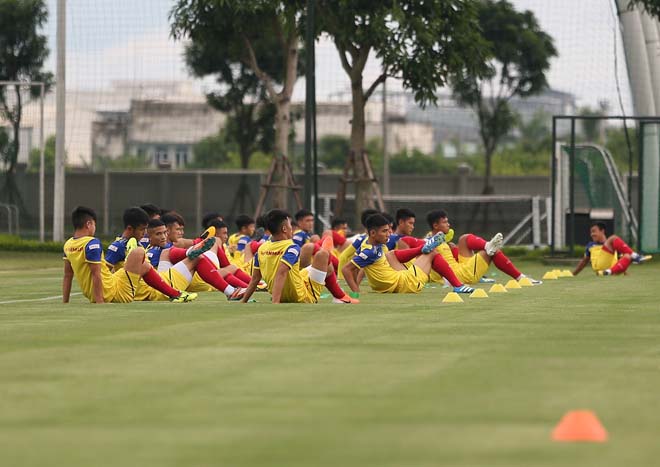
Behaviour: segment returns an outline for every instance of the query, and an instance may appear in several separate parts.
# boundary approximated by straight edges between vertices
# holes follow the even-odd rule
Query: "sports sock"
[[[338,272],[339,268],[339,261],[337,257],[331,254],[329,257],[329,261],[332,265],[334,269],[335,272]]]
[[[342,298],[346,295],[338,283],[336,274],[334,271],[331,273],[327,273],[325,279],[325,285],[328,290],[332,294],[334,298]]]
[[[253,241],[251,241],[249,245],[252,253],[253,255],[256,254],[256,253],[258,249],[261,244],[261,242]]]
[[[227,293],[227,288],[231,287],[222,277],[213,263],[206,257],[202,255],[197,263],[195,270],[204,281],[218,290]]]
[[[425,241],[411,236],[404,236],[400,238],[400,240],[407,244],[410,248],[414,248],[421,247],[425,244]]]
[[[495,266],[501,271],[505,273],[511,277],[517,280],[521,276],[521,272],[516,268],[507,256],[500,251],[499,251],[494,255],[492,257],[492,261]]]
[[[247,273],[240,269],[238,269],[233,273],[232,274],[240,280],[248,284],[251,280],[251,276],[247,274]]]
[[[332,234],[333,242],[335,247],[338,247],[342,245],[346,242],[346,237],[337,231],[332,230]]]
[[[452,255],[457,262],[459,261],[459,248],[456,246],[452,247],[450,247]]]
[[[451,285],[455,287],[459,287],[463,285],[459,279],[456,276],[454,272],[446,261],[441,255],[437,254],[434,258],[432,264],[432,269],[450,282]]]
[[[231,264],[225,253],[224,248],[222,248],[222,246],[218,248],[217,253],[218,258],[220,267],[223,268],[228,266]]]
[[[625,272],[630,265],[631,263],[631,258],[627,256],[622,256],[618,261],[611,269],[611,272],[613,275],[618,274]]]
[[[487,241],[482,238],[472,234],[466,234],[466,244],[468,249],[475,251],[484,250]]]
[[[625,241],[618,237],[616,237],[613,241],[613,247],[616,252],[622,254],[633,254],[633,250],[627,245]]]
[[[422,254],[421,251],[422,247],[404,249],[402,250],[394,250],[394,254],[398,261],[405,263],[413,259]]]
[[[224,279],[228,284],[234,287],[245,288],[249,285],[248,284],[241,280],[233,274],[230,273],[225,276]]]
[[[331,252],[334,246],[333,240],[332,236],[328,236],[323,239],[322,243],[321,248],[327,251],[327,252]]]
[[[174,247],[172,247],[168,249],[170,261],[173,264],[175,264],[182,260],[186,258],[186,254],[187,250],[182,248]]]
[[[142,276],[142,278],[146,284],[171,298],[175,298],[180,296],[181,292],[175,289],[168,284],[158,273],[155,269],[149,268],[148,272]]]

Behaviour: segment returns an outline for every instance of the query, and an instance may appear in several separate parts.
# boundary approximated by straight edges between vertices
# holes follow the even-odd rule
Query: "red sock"
[[[247,274],[247,273],[240,269],[237,269],[233,274],[234,276],[240,280],[245,283],[249,283],[251,280],[251,276]]]
[[[325,283],[326,288],[330,291],[334,298],[342,298],[346,295],[338,283],[336,274],[333,270],[333,272],[326,274]]]
[[[453,246],[455,247],[450,247],[452,254],[454,258],[458,263],[459,259],[459,250],[457,246]]]
[[[329,255],[329,260],[333,267],[335,272],[337,272],[339,268],[339,261],[337,257],[332,254]]]
[[[467,248],[473,251],[485,250],[486,241],[482,238],[472,234],[466,234],[466,242]]]
[[[626,271],[629,266],[630,266],[631,262],[631,258],[627,256],[622,256],[618,261],[611,269],[612,274],[620,274]]]
[[[400,240],[407,244],[410,248],[415,248],[423,246],[425,244],[424,240],[409,236],[405,236],[400,238]]]
[[[333,243],[335,247],[339,247],[345,243],[346,241],[346,237],[337,231],[332,230]]]
[[[402,250],[394,250],[394,254],[401,263],[405,263],[415,258],[421,254],[421,245],[420,247],[404,249]]]
[[[253,255],[256,254],[256,253],[258,249],[261,244],[261,242],[253,241],[251,241],[249,245],[252,253]]]
[[[242,280],[241,280],[233,274],[230,273],[225,276],[224,279],[228,284],[234,287],[243,288],[247,288],[248,284]]]
[[[432,269],[449,281],[451,285],[455,287],[459,287],[463,285],[444,258],[438,253],[434,258],[432,264]]]
[[[615,251],[621,254],[633,254],[633,250],[627,245],[625,241],[618,237],[613,238],[613,247]]]
[[[517,279],[521,274],[506,255],[499,251],[492,257],[493,264],[500,270],[515,279]]]
[[[204,281],[218,290],[223,292],[229,284],[224,280],[211,260],[202,255],[200,257],[195,270]]]
[[[221,268],[227,267],[231,264],[225,253],[224,249],[221,244],[217,251],[217,255],[219,260],[219,264]]]
[[[174,247],[172,247],[167,250],[169,253],[170,263],[175,264],[181,261],[186,258],[186,254],[187,250],[182,248]]]
[[[142,276],[142,278],[146,284],[171,298],[175,298],[180,296],[181,292],[175,289],[168,284],[158,273],[154,268],[150,268],[147,273]]]

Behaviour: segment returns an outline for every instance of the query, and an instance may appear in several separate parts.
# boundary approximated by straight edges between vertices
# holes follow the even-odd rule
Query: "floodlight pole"
[[[305,40],[306,56],[306,71],[305,75],[306,83],[305,114],[305,150],[304,205],[313,212],[316,218],[318,214],[316,207],[317,162],[315,157],[316,133],[315,128],[316,124],[315,101],[315,0],[307,0],[306,36]]]
[[[39,238],[42,243],[45,239],[45,159],[44,136],[44,109],[45,87],[45,83],[40,83],[40,151],[39,187]]]
[[[66,62],[66,0],[57,0],[57,56],[56,79],[56,149],[54,170],[53,241],[62,241],[64,237],[65,184],[65,132]]]

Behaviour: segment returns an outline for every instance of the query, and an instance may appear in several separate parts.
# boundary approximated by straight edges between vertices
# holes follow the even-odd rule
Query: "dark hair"
[[[416,217],[415,213],[411,210],[406,208],[401,208],[396,211],[395,217],[397,226],[401,220],[405,221],[411,218],[415,218]]]
[[[130,226],[135,228],[142,225],[147,225],[150,219],[148,215],[142,208],[138,207],[132,207],[125,210],[123,214],[123,222],[125,228]]]
[[[202,219],[202,225],[204,229],[205,229],[211,226],[211,221],[216,220],[216,219],[222,221],[224,220],[221,214],[217,212],[209,212],[204,215]]]
[[[596,226],[601,230],[606,231],[606,225],[604,222],[598,221],[594,221],[593,223],[592,221],[590,228]]]
[[[236,225],[239,230],[251,224],[255,224],[255,223],[254,219],[249,216],[245,215],[238,215],[235,221]]]
[[[266,221],[266,214],[263,214],[256,218],[256,227],[259,228],[267,228]]]
[[[84,228],[87,221],[92,220],[97,221],[97,217],[95,211],[90,208],[82,206],[77,206],[72,212],[71,216],[72,222],[74,229],[79,229]]]
[[[390,224],[389,220],[381,214],[377,213],[368,217],[366,221],[366,227],[368,232]]]
[[[385,212],[382,212],[381,215],[387,219],[390,225],[394,225],[395,221],[394,217],[392,217],[389,213]]]
[[[161,209],[155,205],[150,203],[147,203],[140,206],[140,208],[144,210],[150,218],[156,215],[160,216],[162,213]]]
[[[296,221],[299,221],[304,218],[309,216],[313,216],[313,214],[310,210],[304,209],[300,209],[294,216]]]
[[[281,210],[277,209],[273,209],[266,214],[266,228],[274,235],[278,233],[281,227],[284,222],[291,217],[286,211]]]
[[[177,223],[182,226],[186,225],[185,224],[183,217],[181,215],[174,211],[169,211],[168,213],[163,215],[161,219],[165,224],[168,228],[171,224]]]
[[[214,219],[210,219],[208,225],[206,225],[206,228],[213,227],[215,227],[216,231],[222,228],[228,228],[228,225],[223,221],[217,218],[212,218]]]
[[[365,228],[367,227],[366,222],[369,217],[375,214],[379,214],[379,211],[375,209],[365,209],[361,214],[360,221],[361,219],[361,223]]]
[[[157,228],[158,227],[165,226],[165,223],[160,219],[155,219],[157,218],[153,219],[152,219],[148,222],[147,227],[149,229]]]
[[[434,224],[439,220],[443,218],[448,218],[447,213],[443,210],[433,210],[428,213],[426,218],[429,226],[432,230]]]
[[[331,228],[334,229],[340,225],[345,224],[347,224],[347,220],[343,218],[336,218],[332,220],[331,224]]]

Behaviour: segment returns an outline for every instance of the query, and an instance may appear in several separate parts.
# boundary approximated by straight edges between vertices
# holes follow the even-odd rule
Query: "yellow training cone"
[[[553,269],[552,271],[557,277],[561,277],[561,270],[557,269]]]
[[[488,298],[488,295],[484,289],[475,289],[475,290],[471,295],[470,293],[470,298]]]
[[[552,271],[549,271],[545,273],[542,278],[546,280],[555,280],[557,279],[557,275]]]
[[[527,277],[523,277],[518,283],[521,287],[529,287],[533,286],[533,284],[531,280]]]
[[[564,269],[566,270],[562,270],[560,274],[560,277],[574,277],[572,272],[570,270]]]
[[[490,288],[489,292],[492,293],[504,293],[508,292],[506,288],[501,284],[495,284]]]
[[[518,281],[512,279],[508,281],[506,285],[505,284],[506,289],[518,289],[522,288]]]
[[[450,292],[443,298],[442,302],[445,303],[463,303],[463,299],[456,293],[454,292]]]

